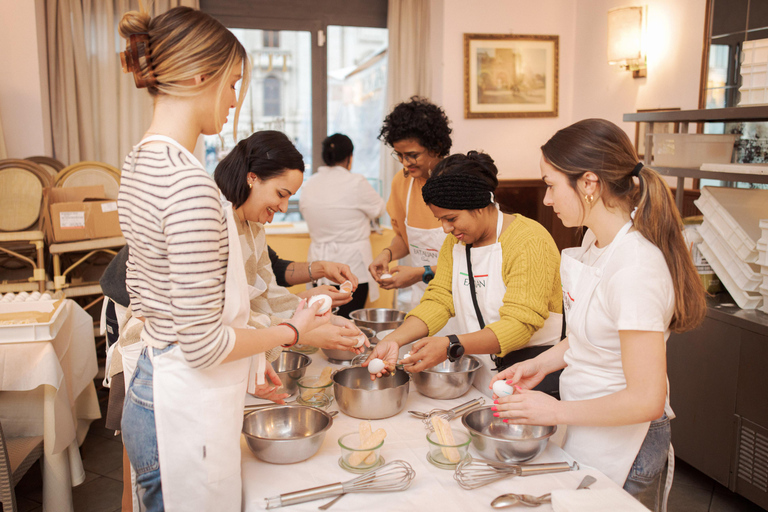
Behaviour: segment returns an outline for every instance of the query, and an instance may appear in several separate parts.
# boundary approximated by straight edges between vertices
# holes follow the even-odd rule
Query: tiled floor
[[[93,422],[81,450],[86,479],[84,483],[73,489],[73,496],[75,512],[119,512],[121,505],[122,481],[121,459],[122,449],[120,437],[104,428],[104,419]],[[669,512],[764,512],[762,508],[735,494],[682,461],[678,459],[676,463],[675,478],[669,500]],[[16,488],[20,512],[42,512],[42,484],[39,463],[36,463],[29,471]],[[102,400],[102,416],[105,412],[106,401]]]

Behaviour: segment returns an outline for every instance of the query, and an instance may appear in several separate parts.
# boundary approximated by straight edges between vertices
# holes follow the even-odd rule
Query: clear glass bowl
[[[468,432],[452,430],[455,443],[450,445],[442,444],[438,441],[438,435],[434,432],[428,433],[426,437],[429,444],[429,450],[427,456],[428,461],[437,467],[443,469],[454,469],[457,464],[468,457],[468,449],[471,441],[471,437]]]
[[[383,464],[384,460],[380,453],[384,440],[374,447],[369,449],[362,450],[359,432],[352,432],[341,436],[338,441],[341,451],[341,456],[339,460],[339,466],[348,471],[354,473],[364,473]]]
[[[304,405],[323,407],[327,406],[332,402],[333,398],[332,380],[325,385],[319,386],[317,384],[320,376],[304,376],[298,380],[297,384],[299,392],[297,399],[297,403]]]

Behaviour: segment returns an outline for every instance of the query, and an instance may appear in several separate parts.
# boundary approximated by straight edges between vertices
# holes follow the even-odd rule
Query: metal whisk
[[[448,410],[442,409],[434,409],[426,413],[422,413],[417,411],[408,411],[409,414],[422,420],[426,428],[430,432],[434,430],[430,419],[434,416],[439,415],[448,421],[484,404],[486,399],[480,398],[474,399]]]
[[[460,462],[455,469],[454,478],[463,489],[475,489],[511,476],[521,476],[579,470],[577,462],[572,465],[566,462],[531,464],[515,464],[479,459],[471,459]]]
[[[264,502],[266,509],[270,509],[302,503],[310,501],[328,498],[348,493],[394,492],[406,490],[415,476],[415,472],[409,464],[402,460],[396,460],[363,474],[356,478],[349,481],[326,485],[266,498]]]

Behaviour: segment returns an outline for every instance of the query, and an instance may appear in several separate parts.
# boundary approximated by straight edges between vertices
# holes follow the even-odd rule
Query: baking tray
[[[65,303],[61,300],[42,300],[30,302],[0,303],[0,316],[4,317],[8,314],[18,314],[23,315],[31,313],[51,313],[50,319],[44,322],[37,323],[0,325],[0,343],[12,343],[46,341],[53,340],[67,317],[62,312]]]

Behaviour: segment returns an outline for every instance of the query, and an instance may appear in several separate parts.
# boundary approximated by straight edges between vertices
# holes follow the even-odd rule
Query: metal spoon
[[[509,493],[498,496],[491,503],[491,507],[498,509],[510,507],[518,504],[522,504],[530,507],[534,507],[551,501],[551,492],[537,497],[527,494],[521,494]],[[596,479],[590,475],[586,475],[582,480],[576,490],[583,489],[596,482]]]

